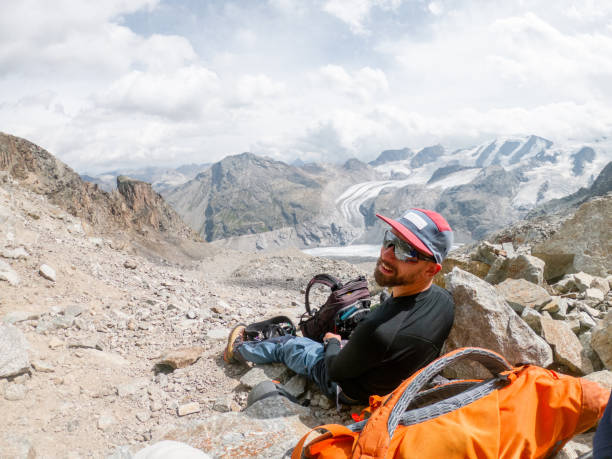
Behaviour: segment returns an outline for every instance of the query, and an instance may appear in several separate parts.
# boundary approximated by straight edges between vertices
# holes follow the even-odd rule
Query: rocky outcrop
[[[22,186],[44,196],[53,203],[87,222],[99,232],[110,232],[118,229],[135,231],[141,233],[152,231],[173,237],[193,239],[197,236],[182,222],[180,218],[149,185],[142,182],[133,182],[124,178],[119,185],[119,192],[108,193],[99,189],[97,185],[82,181],[78,174],[48,152],[27,140],[0,133],[0,171],[4,170]]]
[[[446,277],[446,288],[452,293],[455,303],[455,322],[445,345],[446,351],[468,346],[482,347],[493,350],[504,356],[512,363],[527,362],[542,366],[548,366],[553,362],[551,347],[529,327],[512,309],[494,287],[477,277],[458,268],[454,268]]]
[[[533,245],[531,251],[533,255],[545,261],[546,265],[544,276],[548,280],[557,279],[566,274],[583,271],[598,276],[606,276],[612,272],[612,210],[612,194],[603,197],[595,198],[581,205],[572,217],[562,222],[558,230],[549,238]]]

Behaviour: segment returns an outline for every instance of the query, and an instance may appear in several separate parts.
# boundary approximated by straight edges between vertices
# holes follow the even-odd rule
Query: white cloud
[[[164,117],[174,120],[198,118],[201,114],[210,104],[211,98],[216,96],[219,89],[219,80],[216,74],[203,67],[190,66],[167,72],[151,72],[133,71],[113,83],[105,93],[97,98],[97,102],[100,106]]]
[[[323,10],[347,24],[354,33],[359,34],[370,33],[364,23],[368,20],[371,10],[376,7],[380,8],[387,11],[396,9],[402,2],[402,0],[327,0],[323,6]]]
[[[357,97],[362,101],[369,101],[389,90],[389,85],[385,74],[382,70],[369,67],[364,67],[355,72],[351,76],[342,66],[329,64],[320,69],[318,74],[323,85],[327,86],[330,91],[347,94],[351,97]]]
[[[228,87],[227,91],[229,106],[238,106],[255,105],[267,99],[274,97],[281,97],[286,86],[281,82],[274,81],[266,75],[261,74],[255,75],[244,75],[239,78],[233,87]]]
[[[398,0],[340,0],[244,2],[210,2],[200,9],[188,3],[133,0],[86,3],[71,0],[52,2],[26,0],[5,11],[0,19],[0,129],[35,141],[79,170],[113,169],[118,165],[214,161],[247,150],[285,160],[342,160],[354,156],[369,160],[384,149],[443,144],[453,148],[508,134],[536,134],[556,140],[572,137],[586,139],[608,134],[612,129],[612,7],[590,0],[531,1],[433,0],[410,2]]]

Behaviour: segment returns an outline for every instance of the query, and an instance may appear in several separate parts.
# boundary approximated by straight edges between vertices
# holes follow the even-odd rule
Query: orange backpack
[[[371,397],[370,406],[372,413],[369,419],[349,426],[326,425],[316,428],[328,431],[304,447],[308,434],[304,436],[293,451],[292,459],[399,458],[439,459],[470,458],[543,458],[556,454],[569,439],[595,425],[605,409],[610,392],[594,382],[561,374],[532,365],[513,367],[501,356],[489,350],[477,348],[461,348],[442,356],[404,381],[395,391],[385,397]],[[462,380],[420,391],[448,365],[465,360],[478,361],[496,376],[487,380]]]

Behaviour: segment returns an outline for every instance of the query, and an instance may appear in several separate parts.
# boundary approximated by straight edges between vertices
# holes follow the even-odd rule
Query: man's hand
[[[337,339],[340,343],[341,341],[341,336],[337,334],[335,334],[331,332],[327,332],[324,336],[323,339],[323,341],[325,344],[328,340],[333,339]]]

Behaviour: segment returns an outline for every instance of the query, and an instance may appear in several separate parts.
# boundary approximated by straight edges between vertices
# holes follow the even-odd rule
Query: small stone
[[[184,416],[199,412],[201,411],[201,409],[199,403],[195,402],[191,402],[191,403],[184,404],[179,406],[177,410],[178,415],[180,416]]]
[[[196,362],[201,356],[204,351],[203,347],[199,346],[191,346],[164,351],[160,359],[157,363],[159,365],[168,365],[175,369],[184,368]]]
[[[5,249],[1,251],[0,252],[0,256],[10,259],[25,259],[29,257],[29,255],[27,251],[22,247],[17,247],[19,248],[11,249]]]
[[[1,260],[0,261],[0,280],[3,280],[9,283],[9,285],[18,286],[20,282],[20,278],[18,274],[13,270],[9,264]]]
[[[29,344],[23,333],[16,327],[12,325],[0,325],[0,378],[18,375],[28,370],[30,366],[28,351]]]
[[[4,398],[9,401],[17,401],[25,399],[27,392],[27,387],[22,384],[9,384],[5,390]]]
[[[240,383],[248,388],[252,388],[261,382],[269,379],[276,380],[284,380],[289,370],[282,364],[267,364],[265,365],[258,365],[250,370],[240,378]]]
[[[133,270],[137,268],[137,265],[135,261],[131,260],[126,260],[123,265],[126,269],[131,269]]]
[[[186,314],[186,317],[189,319],[196,319],[198,316],[197,311],[193,310],[189,310]]]
[[[214,404],[213,405],[213,410],[220,412],[227,412],[231,411],[232,407],[232,401],[229,396],[225,395],[227,396],[222,396],[215,400]]]
[[[111,413],[104,413],[99,416],[97,424],[97,428],[103,431],[106,431],[116,423],[116,420]]]
[[[600,302],[604,300],[604,293],[600,290],[596,288],[587,288],[585,291],[585,300],[595,301]]]
[[[44,278],[51,281],[55,282],[56,280],[56,273],[54,269],[49,266],[45,264],[44,264],[40,266],[39,270],[39,274]]]
[[[144,423],[145,422],[149,420],[150,418],[151,417],[149,412],[141,411],[140,411],[136,413],[136,417],[139,421]]]
[[[575,285],[579,292],[583,292],[590,287],[594,277],[584,272],[580,272],[573,275]]]
[[[156,412],[160,411],[163,407],[163,405],[160,400],[159,400],[156,399],[152,401],[150,405],[150,409],[152,412]]]

